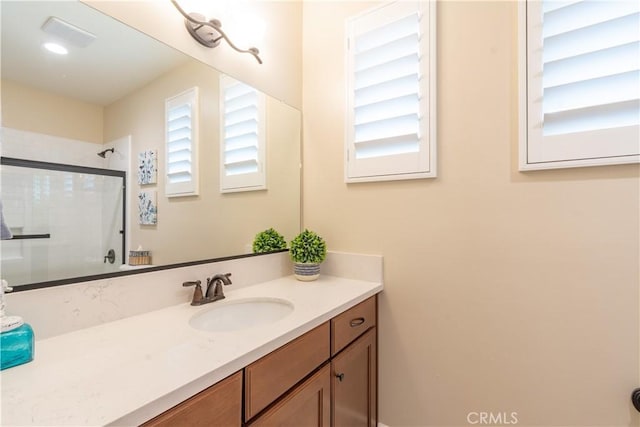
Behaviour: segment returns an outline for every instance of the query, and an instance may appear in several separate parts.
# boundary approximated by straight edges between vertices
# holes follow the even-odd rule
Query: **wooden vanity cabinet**
[[[283,389],[274,378],[281,378],[288,369],[301,373],[300,364],[308,371],[321,365],[318,360],[330,361],[309,378],[289,391],[277,401],[279,393],[273,393],[271,400],[261,399],[261,407],[272,402],[277,402],[248,423],[251,427],[259,425],[297,426],[375,427],[377,423],[377,343],[376,332],[377,316],[376,297],[372,297],[331,319],[330,332],[322,326],[306,334],[284,347],[256,362],[263,372],[259,376],[255,371],[251,374],[260,379],[269,371],[271,379],[264,385]],[[253,404],[248,390],[250,365],[245,371],[245,415],[250,419],[248,406]],[[330,335],[330,357],[324,345]],[[288,351],[287,346],[295,345],[296,351]],[[315,365],[307,361],[314,360]]]
[[[332,359],[331,363],[332,371],[332,425],[337,427],[344,426],[363,426],[376,427],[377,423],[377,347],[376,332],[375,328],[371,328],[362,336]]]
[[[331,321],[332,341],[331,345],[332,353],[331,365],[332,369],[332,425],[337,427],[346,426],[366,426],[375,427],[377,422],[377,301],[375,295],[335,317]]]
[[[213,427],[217,426],[224,427],[240,427],[242,418],[242,371],[239,371],[163,413],[142,425],[144,427]]]
[[[260,426],[375,427],[377,423],[377,299],[373,296],[249,365],[244,369],[144,424],[145,427],[192,426]]]

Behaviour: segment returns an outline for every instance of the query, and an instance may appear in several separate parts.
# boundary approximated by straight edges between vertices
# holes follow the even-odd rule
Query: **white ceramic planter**
[[[297,279],[301,281],[314,281],[319,277],[320,273],[320,263],[294,263],[294,274]]]

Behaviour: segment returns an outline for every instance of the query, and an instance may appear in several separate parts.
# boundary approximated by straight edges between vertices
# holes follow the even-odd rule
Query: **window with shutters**
[[[435,84],[435,1],[421,2],[401,2],[385,5],[348,20],[347,25],[347,111],[345,149],[345,178],[347,182],[372,181],[436,177]]]
[[[640,3],[636,0],[528,1],[520,5],[520,165],[520,170],[527,170],[629,163],[640,162]]]
[[[166,128],[165,183],[165,193],[167,197],[189,196],[198,194],[198,88],[194,87],[165,101]]]
[[[230,192],[260,190],[266,189],[266,173],[265,156],[266,148],[265,125],[265,103],[264,94],[252,87],[227,76],[221,76],[221,92],[220,121],[221,125],[220,164],[220,192]]]

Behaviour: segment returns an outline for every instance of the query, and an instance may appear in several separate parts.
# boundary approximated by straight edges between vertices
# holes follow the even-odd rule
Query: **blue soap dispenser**
[[[5,369],[32,361],[34,352],[34,334],[31,326],[25,323],[21,317],[17,316],[5,316],[5,308],[4,293],[12,291],[5,280],[2,280],[0,287],[0,318],[1,322],[0,343],[0,371]]]

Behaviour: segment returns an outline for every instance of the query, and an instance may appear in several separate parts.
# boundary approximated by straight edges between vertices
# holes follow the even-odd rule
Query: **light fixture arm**
[[[185,25],[188,31],[194,39],[204,46],[212,48],[218,46],[221,39],[225,40],[231,48],[241,53],[248,53],[255,57],[259,64],[263,64],[259,55],[259,50],[253,46],[245,50],[237,47],[229,38],[221,28],[221,22],[213,18],[209,21],[205,21],[199,18],[207,19],[201,15],[193,13],[187,14],[180,6],[176,0],[171,0],[171,2],[182,15],[185,19]]]

